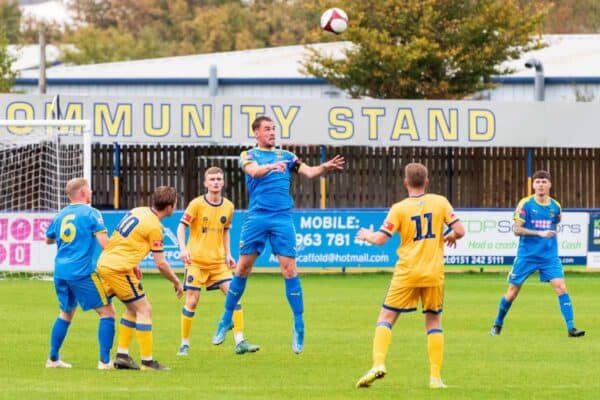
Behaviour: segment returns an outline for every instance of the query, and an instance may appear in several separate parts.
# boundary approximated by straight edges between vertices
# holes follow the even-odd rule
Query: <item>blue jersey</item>
[[[98,210],[82,203],[74,203],[65,207],[55,216],[46,232],[46,238],[55,239],[57,244],[57,253],[55,259],[55,266],[54,277],[62,279],[75,279],[90,275],[95,269],[92,260],[96,242],[95,234],[107,231],[102,218]]]
[[[558,224],[561,220],[561,206],[557,201],[551,198],[547,204],[542,204],[537,202],[534,195],[524,198],[520,201],[514,213],[513,220],[518,221],[523,223],[523,227],[532,230],[540,231],[545,230],[556,230]],[[517,258],[533,258],[539,260],[550,260],[558,258],[558,250],[557,237],[545,238],[534,236],[520,236],[517,254]]]
[[[246,174],[246,183],[249,195],[248,211],[281,211],[290,210],[293,206],[293,200],[289,192],[292,173],[298,169],[302,163],[295,154],[288,151],[277,149],[265,149],[256,147],[241,153],[241,168],[250,163],[255,163],[259,165],[264,165],[282,161],[286,162],[286,168],[284,172],[272,171],[259,178],[254,178]]]

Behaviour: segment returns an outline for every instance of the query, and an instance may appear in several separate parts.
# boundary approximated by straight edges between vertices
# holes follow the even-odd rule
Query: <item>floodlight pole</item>
[[[534,58],[530,58],[525,63],[526,68],[535,68],[534,89],[534,100],[536,101],[543,102],[545,98],[545,85],[544,70],[542,62],[538,59]],[[527,191],[529,197],[532,192],[533,154],[533,149],[528,147],[527,152]]]

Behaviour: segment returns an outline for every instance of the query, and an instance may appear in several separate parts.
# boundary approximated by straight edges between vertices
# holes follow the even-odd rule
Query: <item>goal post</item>
[[[0,183],[3,189],[0,198],[0,211],[57,211],[68,203],[64,189],[68,180],[75,177],[85,177],[91,183],[91,122],[87,120],[0,120]]]

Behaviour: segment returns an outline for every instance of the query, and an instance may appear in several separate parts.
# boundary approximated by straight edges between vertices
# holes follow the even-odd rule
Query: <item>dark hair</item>
[[[155,189],[152,195],[152,205],[157,211],[161,211],[165,209],[170,205],[175,206],[177,198],[177,193],[174,187],[167,186],[160,186]]]
[[[252,124],[252,129],[253,131],[258,129],[263,121],[273,122],[271,118],[267,116],[261,115],[263,116],[259,116],[256,118],[255,119]]]
[[[428,170],[423,164],[419,163],[408,163],[405,168],[405,178],[407,181],[408,185],[414,188],[424,188],[428,177]]]
[[[549,172],[544,170],[538,170],[537,172],[536,170],[532,176],[532,180],[539,179],[546,179],[549,181],[551,181],[551,176]]]

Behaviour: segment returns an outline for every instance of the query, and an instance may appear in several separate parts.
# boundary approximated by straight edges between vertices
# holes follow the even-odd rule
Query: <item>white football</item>
[[[344,32],[347,28],[348,24],[348,18],[346,13],[342,9],[338,8],[330,8],[322,14],[320,23],[323,30],[337,34]]]

